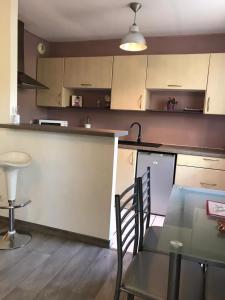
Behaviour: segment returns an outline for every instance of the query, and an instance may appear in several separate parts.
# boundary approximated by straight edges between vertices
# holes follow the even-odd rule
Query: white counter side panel
[[[114,187],[113,172],[113,166],[115,169],[114,158],[116,151],[114,145],[116,139],[107,137],[87,136],[68,134],[49,133],[45,132],[19,131],[8,129],[0,129],[0,153],[7,151],[24,151],[30,154],[33,159],[32,165],[20,172],[18,182],[17,199],[20,201],[31,199],[33,204],[16,211],[16,218],[22,220],[57,228],[108,240],[109,240],[110,220]],[[1,171],[0,176],[0,204],[7,204],[4,176]],[[6,215],[4,211],[0,211],[1,215]]]

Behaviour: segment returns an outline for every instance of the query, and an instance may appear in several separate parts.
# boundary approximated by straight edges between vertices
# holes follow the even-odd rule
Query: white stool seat
[[[0,154],[0,167],[6,167],[21,168],[29,166],[31,163],[32,159],[30,155],[24,152],[20,152],[12,151],[13,152],[8,152]]]
[[[16,199],[16,194],[17,178],[19,169],[29,166],[31,163],[32,157],[28,154],[23,152],[11,151],[13,152],[8,152],[0,154],[0,167],[4,169],[5,171],[7,183],[8,199],[8,200],[13,201]]]

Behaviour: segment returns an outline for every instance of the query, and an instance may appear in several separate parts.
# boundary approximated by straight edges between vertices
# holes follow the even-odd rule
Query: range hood
[[[48,88],[34,79],[24,73],[24,23],[20,21],[18,23],[18,88],[23,89],[48,89]]]

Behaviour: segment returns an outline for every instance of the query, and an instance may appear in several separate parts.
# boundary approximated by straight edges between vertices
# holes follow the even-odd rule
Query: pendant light
[[[139,32],[139,28],[136,24],[136,13],[140,10],[142,6],[141,4],[136,2],[132,2],[129,6],[132,10],[134,13],[134,21],[132,25],[130,26],[128,34],[121,40],[120,47],[122,50],[129,51],[142,51],[146,49],[147,49],[146,41],[143,35]]]

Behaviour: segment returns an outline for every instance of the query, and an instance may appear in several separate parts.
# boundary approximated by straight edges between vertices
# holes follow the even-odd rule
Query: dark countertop
[[[162,145],[159,147],[151,147],[139,145],[128,145],[123,144],[123,141],[119,141],[119,148],[134,149],[141,151],[146,151],[162,153],[182,154],[191,155],[205,156],[221,158],[225,158],[225,149],[209,148],[190,147],[186,146],[170,145]]]
[[[63,133],[72,134],[89,135],[96,136],[115,137],[119,137],[128,135],[127,131],[114,130],[104,129],[100,129],[94,128],[88,129],[80,127],[68,127],[48,125],[38,125],[22,124],[18,125],[10,124],[0,124],[0,128],[14,129],[19,130],[24,130],[41,131],[46,132]]]

